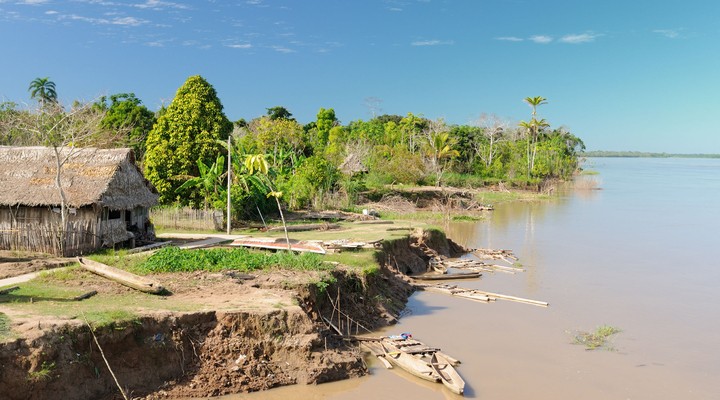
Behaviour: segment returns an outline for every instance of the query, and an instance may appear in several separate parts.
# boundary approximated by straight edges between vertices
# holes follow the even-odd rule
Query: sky
[[[371,118],[373,114],[414,114],[455,124],[474,124],[482,114],[494,114],[513,123],[530,118],[531,109],[522,99],[539,95],[548,99],[537,113],[554,127],[564,127],[584,141],[588,150],[624,150],[676,153],[720,153],[720,111],[720,0],[188,0],[0,0],[0,100],[31,104],[27,86],[36,77],[49,77],[56,85],[60,102],[91,101],[102,95],[133,92],[152,111],[170,103],[179,87],[192,75],[201,75],[214,86],[230,120],[251,119],[265,114],[268,107],[284,106],[303,124],[315,120],[319,108],[333,108],[342,123]]]

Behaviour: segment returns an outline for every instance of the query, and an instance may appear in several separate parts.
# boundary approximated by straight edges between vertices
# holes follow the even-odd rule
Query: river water
[[[597,158],[588,160],[585,167],[600,173],[579,178],[598,182],[600,190],[564,189],[552,200],[499,205],[486,221],[475,223],[455,223],[448,227],[448,236],[465,246],[513,249],[526,271],[518,274],[486,273],[481,280],[457,282],[462,286],[550,302],[549,308],[506,302],[483,304],[422,291],[410,297],[409,314],[385,334],[408,332],[464,362],[458,369],[467,382],[465,397],[483,399],[720,399],[720,237],[720,159],[633,159]],[[285,399],[289,398],[351,400],[412,398],[417,399],[460,398],[436,384],[422,382],[396,370],[386,370],[378,363],[372,363],[370,377],[315,386],[291,386],[257,394],[232,396],[227,399]],[[574,334],[608,324],[623,330],[612,338],[612,350],[587,351],[581,346],[572,344]]]

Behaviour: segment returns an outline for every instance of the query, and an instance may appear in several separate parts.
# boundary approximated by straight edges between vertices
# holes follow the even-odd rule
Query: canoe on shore
[[[463,272],[465,273],[441,274],[414,275],[410,277],[413,279],[420,280],[443,280],[466,279],[470,279],[479,278],[482,274],[478,272]]]
[[[87,258],[79,257],[77,259],[82,268],[101,276],[137,290],[147,293],[155,294],[159,294],[165,291],[164,287],[159,282],[137,275]]]
[[[431,362],[431,366],[438,376],[440,376],[442,383],[452,392],[462,395],[464,391],[465,382],[456,370],[451,364],[443,355],[436,352],[432,354]]]
[[[276,250],[288,250],[288,244],[286,239],[246,238],[239,238],[230,243],[230,246],[257,248]],[[290,250],[300,252],[308,252],[320,254],[326,254],[326,251],[323,246],[317,243],[305,241],[299,241],[290,239]]]
[[[386,360],[387,360],[392,364],[419,378],[433,382],[440,382],[440,376],[435,372],[430,364],[410,354],[406,353],[391,343],[384,341],[380,343]]]

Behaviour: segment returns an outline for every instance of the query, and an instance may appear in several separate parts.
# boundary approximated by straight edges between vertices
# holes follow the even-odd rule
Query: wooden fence
[[[0,249],[28,251],[47,253],[56,255],[73,256],[84,254],[98,248],[101,240],[97,234],[97,225],[94,220],[69,221],[65,237],[65,254],[63,254],[60,243],[61,233],[60,224],[42,225],[37,223],[16,225],[5,222],[0,223]]]
[[[170,208],[164,207],[162,208],[155,208],[150,210],[150,218],[156,229],[177,230],[224,230],[223,212],[219,210],[199,210],[188,208]]]

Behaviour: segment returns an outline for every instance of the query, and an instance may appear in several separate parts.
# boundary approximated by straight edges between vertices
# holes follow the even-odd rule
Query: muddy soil
[[[379,259],[382,268],[369,275],[341,266],[333,272],[334,282],[322,290],[316,283],[319,279],[318,273],[281,270],[259,273],[249,279],[218,273],[164,274],[156,277],[173,291],[166,301],[193,305],[201,311],[179,313],[162,310],[143,310],[137,319],[94,328],[100,347],[96,344],[87,325],[78,318],[61,320],[40,314],[32,315],[12,313],[0,304],[0,311],[10,317],[15,338],[0,344],[0,391],[2,399],[108,399],[121,398],[101,352],[101,348],[122,387],[133,397],[150,399],[212,396],[261,390],[288,384],[314,384],[360,376],[368,372],[359,349],[337,338],[324,318],[336,320],[338,304],[344,315],[335,323],[346,333],[362,333],[396,322],[413,290],[402,272],[417,272],[427,267],[428,255],[417,246],[421,242],[443,255],[456,255],[460,248],[435,231],[416,233],[409,238],[386,242]],[[83,288],[98,290],[100,297],[105,293],[121,293],[132,290],[84,273],[79,283]]]

